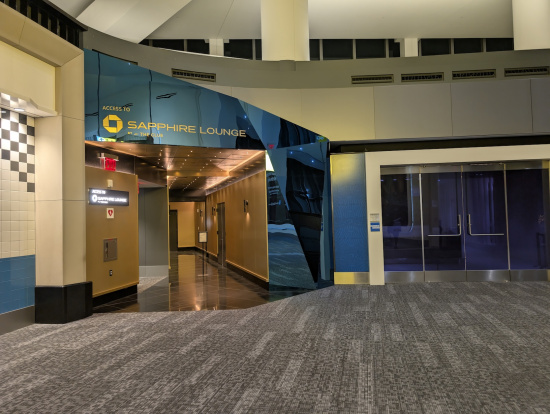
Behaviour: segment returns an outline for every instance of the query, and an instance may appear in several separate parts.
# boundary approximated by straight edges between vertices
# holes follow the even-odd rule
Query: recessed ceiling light
[[[24,112],[24,109],[22,108],[14,108],[14,111],[20,112]]]

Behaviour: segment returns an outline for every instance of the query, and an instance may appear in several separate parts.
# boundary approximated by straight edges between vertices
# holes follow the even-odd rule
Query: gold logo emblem
[[[120,131],[123,127],[123,123],[121,119],[116,115],[109,115],[104,118],[103,122],[103,126],[108,132],[112,133],[116,133]],[[111,121],[115,121],[114,122],[116,126],[112,126]]]

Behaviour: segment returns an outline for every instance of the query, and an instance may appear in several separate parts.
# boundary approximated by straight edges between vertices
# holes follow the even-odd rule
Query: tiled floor
[[[244,309],[304,293],[304,290],[281,290],[271,291],[263,288],[230,270],[219,266],[212,260],[203,261],[202,255],[194,252],[171,252],[171,268],[169,277],[161,280],[149,287],[145,286],[140,286],[137,293],[95,308],[93,313],[100,313],[180,311],[223,310],[230,309]]]

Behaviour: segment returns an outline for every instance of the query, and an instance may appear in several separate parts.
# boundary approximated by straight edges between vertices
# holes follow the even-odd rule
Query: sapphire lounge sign
[[[129,206],[129,192],[123,191],[112,190],[91,188],[89,190],[89,204],[92,205],[117,206]]]

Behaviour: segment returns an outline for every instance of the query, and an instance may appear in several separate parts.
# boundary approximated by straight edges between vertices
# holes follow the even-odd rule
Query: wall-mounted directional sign
[[[129,206],[129,192],[113,190],[103,189],[89,188],[89,204],[94,205],[117,206]]]

